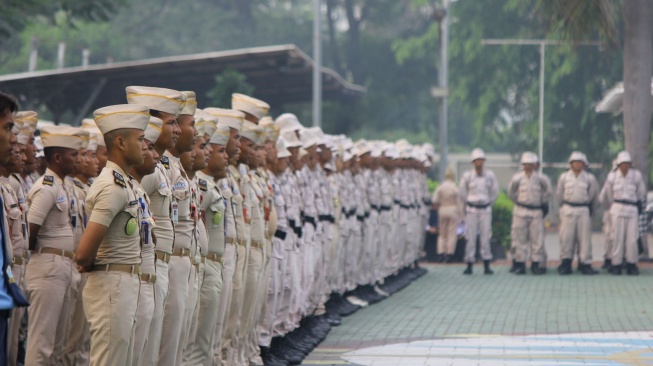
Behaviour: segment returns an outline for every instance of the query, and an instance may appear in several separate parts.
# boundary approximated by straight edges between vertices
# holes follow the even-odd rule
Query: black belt
[[[515,205],[531,210],[542,210],[543,208],[542,206],[538,206],[534,205],[524,204],[519,202],[515,202]]]
[[[423,200],[423,204],[426,206],[430,206],[432,202],[430,201],[432,200],[425,200],[427,199]]]
[[[274,235],[277,239],[278,238],[282,240],[285,240],[287,235],[288,234],[284,231],[280,229],[277,229]]]
[[[366,219],[370,217],[370,211],[366,211],[368,212],[365,212],[364,217]]]
[[[393,208],[390,206],[381,206],[380,209],[382,211],[389,211]]]
[[[616,199],[615,198],[614,203],[618,203],[626,205],[634,206],[639,207],[639,203],[637,202],[625,200]]]
[[[332,223],[332,224],[335,223],[335,219],[334,216],[330,215],[318,215],[319,221],[326,221]]]
[[[314,226],[314,228],[317,228],[317,223],[315,217],[309,216],[304,216],[304,222],[307,223],[308,223]]]
[[[371,208],[377,211],[378,212],[382,211],[381,210],[380,206],[375,205],[371,205]]]
[[[357,215],[356,217],[358,221],[363,222],[365,220],[365,216],[363,216]]]
[[[563,204],[574,207],[589,207],[590,205],[590,203],[582,203],[566,201],[563,201]]]
[[[490,207],[491,204],[489,203],[483,204],[479,204],[468,202],[467,201],[467,206],[468,206],[479,209],[484,209]]]

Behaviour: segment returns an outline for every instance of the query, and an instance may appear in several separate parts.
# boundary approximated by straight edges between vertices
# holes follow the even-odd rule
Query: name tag
[[[63,197],[59,197],[56,199],[56,203],[61,203],[66,202],[66,197],[65,197],[61,196]]]
[[[167,183],[166,182],[162,182],[159,186],[159,189],[162,189],[167,187]]]
[[[185,182],[178,182],[174,184],[173,189],[177,190],[181,189],[185,189],[186,187],[186,186]]]

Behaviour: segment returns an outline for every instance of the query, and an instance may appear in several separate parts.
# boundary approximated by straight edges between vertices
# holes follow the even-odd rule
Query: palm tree
[[[631,153],[635,166],[640,170],[647,181],[649,176],[648,160],[651,123],[651,85],[653,66],[653,2],[646,0],[538,0],[537,11],[544,21],[549,23],[550,30],[554,32],[558,31],[573,40],[580,40],[598,31],[602,38],[615,46],[621,46],[619,31],[616,20],[620,12],[623,22],[623,50],[624,58],[623,81],[624,85],[623,110],[625,147]]]

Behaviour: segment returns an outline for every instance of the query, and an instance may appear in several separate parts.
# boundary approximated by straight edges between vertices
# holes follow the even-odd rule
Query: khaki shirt
[[[625,217],[638,217],[638,207],[634,204],[639,204],[646,201],[646,186],[641,174],[639,171],[631,168],[625,176],[619,169],[609,174],[603,189],[606,202],[610,205],[610,214]]]
[[[462,216],[462,203],[459,197],[459,190],[454,181],[449,180],[445,180],[442,184],[438,186],[433,195],[432,200],[433,203],[438,205],[438,215],[444,217],[458,219]]]
[[[44,176],[38,179],[34,184],[28,195],[29,212],[28,215],[28,222],[41,226],[37,238],[37,242],[36,249],[44,247],[49,247],[73,252],[75,247],[73,227],[71,225],[71,205],[73,196],[67,189],[63,181],[51,170],[47,169]]]
[[[88,220],[85,211],[85,200],[89,186],[73,177],[66,177],[65,182],[69,191],[73,196],[73,200],[71,200],[71,205],[74,201],[73,209],[74,207],[75,212],[73,216],[75,223],[73,223],[75,239],[75,249],[76,251],[83,234]]]
[[[137,194],[134,188],[134,180],[123,172],[115,163],[108,161],[100,174],[94,181],[87,195],[86,206],[89,221],[108,227],[108,232],[99,247],[94,264],[120,264],[137,265],[141,263],[141,243],[140,228],[141,216]],[[128,226],[136,224],[136,228],[132,233],[128,232]]]
[[[589,212],[589,206],[593,207],[598,199],[598,184],[593,174],[583,170],[577,177],[571,169],[569,169],[561,175],[558,182],[556,195],[560,206],[560,213],[562,216],[571,215],[575,216]],[[586,207],[577,207],[563,203],[566,202],[589,205]]]
[[[17,256],[22,256],[26,247],[24,232],[24,223],[22,219],[22,213],[16,193],[9,182],[9,179],[5,177],[0,177],[0,194],[3,198],[5,214],[8,229],[7,236],[10,240],[13,253]]]
[[[263,187],[260,180],[256,175],[254,171],[249,172],[250,177],[249,182],[249,199],[251,211],[251,224],[250,228],[251,232],[251,240],[260,242],[262,243],[265,239],[265,216],[264,211],[265,203],[265,199],[263,191]]]
[[[170,166],[168,158],[165,155],[157,165],[154,173],[144,177],[140,183],[145,192],[150,199],[150,208],[153,217],[156,223],[152,230],[156,238],[156,250],[166,253],[171,254],[175,235],[171,216],[172,186],[165,172]]]
[[[196,192],[192,192],[190,182],[178,158],[166,151],[164,156],[169,159],[169,168],[166,172],[172,185],[172,216],[175,236],[174,241],[174,248],[191,249],[195,233],[197,216]],[[177,220],[175,220],[175,203],[177,206]]]
[[[228,168],[228,177],[229,185],[233,194],[231,198],[231,203],[235,218],[235,223],[237,235],[237,239],[240,240],[246,241],[248,237],[248,228],[245,217],[245,212],[246,208],[244,206],[245,194],[240,183],[242,180],[241,175],[237,168],[231,165]]]
[[[234,196],[233,192],[230,187],[230,182],[228,178],[223,178],[225,179],[220,179],[217,183],[217,187],[219,192],[223,198],[225,209],[225,237],[236,239],[237,237],[236,221],[234,213],[235,213],[235,207]]]
[[[142,261],[141,266],[142,273],[147,274],[155,274],[156,270],[156,262],[155,247],[152,235],[152,230],[156,225],[150,209],[150,200],[143,188],[136,180],[132,180],[134,188],[137,197],[141,215],[140,221],[141,251],[141,257]]]
[[[226,230],[225,225],[227,218],[226,214],[227,206],[226,201],[218,189],[218,185],[211,176],[199,171],[196,174],[201,197],[200,202],[200,211],[203,218],[207,236],[207,250],[202,252],[205,256],[208,253],[224,256]]]
[[[513,215],[524,217],[540,217],[543,215],[542,206],[549,203],[551,196],[550,186],[547,180],[543,179],[543,175],[537,172],[533,172],[529,178],[523,171],[514,175],[510,181],[508,195],[515,204],[513,211]],[[531,207],[523,207],[525,206],[533,206]]]
[[[459,189],[460,198],[466,206],[466,212],[491,212],[492,206],[496,200],[499,192],[498,183],[495,175],[492,171],[485,169],[481,175],[477,174],[476,170],[471,170],[464,173],[460,183],[460,191]],[[477,205],[490,205],[484,208],[479,208],[470,206],[469,203]]]

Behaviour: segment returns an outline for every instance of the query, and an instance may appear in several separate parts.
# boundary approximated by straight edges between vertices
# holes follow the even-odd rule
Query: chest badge
[[[126,235],[130,236],[134,235],[136,231],[138,226],[136,218],[131,217],[127,222],[125,227],[125,231]]]

